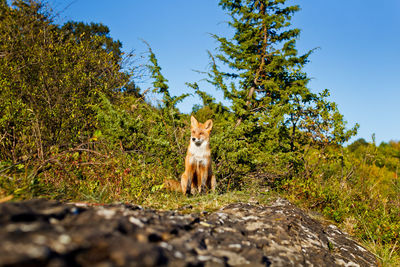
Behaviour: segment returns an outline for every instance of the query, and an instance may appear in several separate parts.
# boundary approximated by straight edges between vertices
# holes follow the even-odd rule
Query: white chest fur
[[[199,146],[195,145],[195,143],[191,143],[189,149],[189,153],[191,154],[190,161],[191,164],[207,165],[208,163],[208,159],[210,155],[209,149],[207,149],[208,143],[207,141],[203,141],[201,145]]]

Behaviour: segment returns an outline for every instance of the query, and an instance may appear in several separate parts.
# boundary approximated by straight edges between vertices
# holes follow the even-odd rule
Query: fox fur
[[[191,136],[185,159],[185,170],[181,177],[181,183],[173,180],[166,180],[164,183],[166,187],[172,190],[179,191],[185,194],[191,194],[205,192],[209,190],[215,191],[216,183],[215,175],[213,175],[210,145],[210,134],[213,124],[212,120],[208,120],[204,123],[199,123],[194,116],[191,116]]]

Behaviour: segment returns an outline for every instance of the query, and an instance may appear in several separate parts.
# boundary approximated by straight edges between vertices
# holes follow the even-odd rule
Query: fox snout
[[[200,146],[202,144],[203,140],[204,139],[199,138],[201,139],[194,137],[192,137],[192,142],[194,142],[196,146]]]

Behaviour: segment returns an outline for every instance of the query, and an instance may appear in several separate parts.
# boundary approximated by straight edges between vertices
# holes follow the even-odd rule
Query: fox
[[[185,195],[204,192],[211,189],[214,193],[216,185],[216,181],[215,176],[212,171],[212,165],[210,143],[210,135],[213,125],[211,118],[204,123],[199,123],[195,117],[191,115],[191,135],[185,159],[185,168],[184,172],[181,176],[181,182],[173,180],[166,180],[164,183],[166,187],[172,190],[181,192]]]
[[[165,179],[163,183],[164,184],[164,188],[171,191],[182,192],[181,183],[178,181],[171,179]]]
[[[185,170],[181,177],[181,189],[184,195],[194,193],[197,188],[198,193],[204,192],[210,189],[215,192],[216,181],[215,176],[212,171],[212,165],[210,143],[210,135],[213,125],[211,118],[204,123],[199,123],[194,116],[191,116],[191,136],[185,159]]]

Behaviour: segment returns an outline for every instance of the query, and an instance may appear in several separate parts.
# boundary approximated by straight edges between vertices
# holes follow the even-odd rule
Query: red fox
[[[199,193],[204,192],[208,189],[215,191],[216,179],[212,172],[211,152],[209,143],[211,130],[213,125],[212,120],[207,120],[204,124],[197,121],[195,117],[191,116],[191,136],[185,160],[185,170],[181,177],[181,184],[174,180],[166,180],[164,183],[166,187],[172,190],[180,191],[184,194],[194,194],[197,190]]]
[[[185,170],[181,177],[181,189],[184,194],[189,194],[195,192],[197,187],[199,193],[208,189],[215,191],[216,182],[215,177],[212,172],[212,166],[210,144],[209,145],[210,138],[210,134],[213,124],[212,120],[207,120],[204,124],[198,122],[194,116],[191,116],[191,137],[185,160]]]

